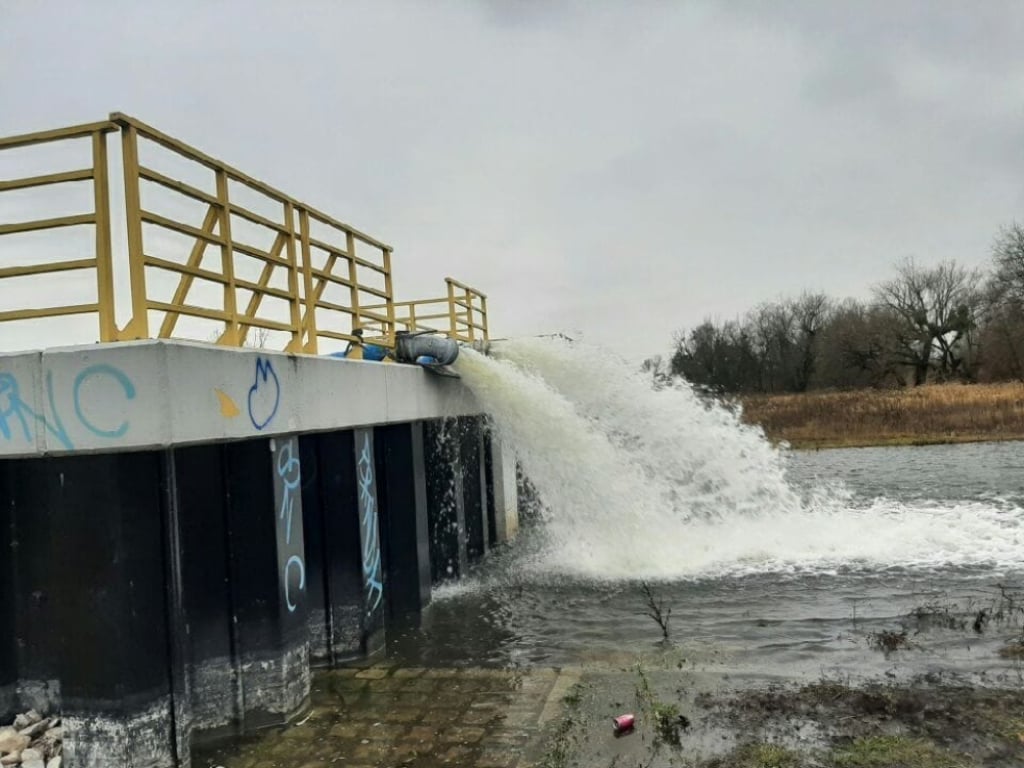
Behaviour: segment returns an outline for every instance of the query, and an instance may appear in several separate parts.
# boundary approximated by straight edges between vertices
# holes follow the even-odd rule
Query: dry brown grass
[[[981,385],[934,385],[902,390],[868,390],[782,395],[756,395],[742,398],[744,422],[761,425],[771,441],[785,441],[798,448],[937,443],[1024,439],[1024,383],[1002,383]]]

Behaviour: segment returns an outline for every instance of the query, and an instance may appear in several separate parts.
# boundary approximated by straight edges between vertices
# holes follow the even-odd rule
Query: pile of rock
[[[0,767],[43,768],[60,768],[62,761],[62,729],[59,717],[45,718],[33,709],[28,712],[18,715],[11,726],[0,728]]]

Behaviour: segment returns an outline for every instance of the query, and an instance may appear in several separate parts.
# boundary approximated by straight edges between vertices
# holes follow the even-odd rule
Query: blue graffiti
[[[76,415],[79,421],[90,431],[97,436],[107,438],[120,438],[128,431],[129,423],[126,419],[114,429],[106,430],[97,427],[84,415],[81,405],[81,387],[83,383],[92,377],[102,375],[108,376],[120,384],[127,399],[132,401],[136,395],[135,387],[129,378],[120,370],[111,365],[105,364],[98,364],[81,371],[75,378],[73,386],[73,402]]]
[[[38,412],[22,398],[19,382],[11,373],[0,373],[0,437],[7,441],[13,440],[17,431],[25,442],[32,443],[39,426],[66,450],[74,450],[75,446],[66,427],[55,397],[52,371],[47,371],[45,377],[45,387],[50,416]],[[97,436],[107,439],[115,439],[125,436],[131,423],[126,419],[114,429],[103,429],[95,425],[84,413],[81,390],[83,383],[95,376],[105,376],[113,379],[120,384],[127,400],[136,399],[136,389],[130,378],[123,371],[109,364],[97,364],[83,369],[74,380],[71,393],[74,412],[79,423],[87,430]]]
[[[286,604],[289,612],[294,612],[298,606],[291,601],[289,590],[289,570],[293,565],[299,569],[299,583],[298,587],[301,592],[305,587],[305,573],[302,558],[296,555],[290,557],[285,566],[284,571],[285,594]]]
[[[366,594],[367,616],[371,616],[378,608],[383,598],[383,586],[381,572],[381,556],[372,453],[368,431],[364,435],[362,448],[357,464],[357,469],[359,486],[358,495],[362,544],[362,565]]]
[[[262,430],[275,418],[280,402],[280,382],[270,360],[264,358],[256,357],[254,381],[248,392],[248,411],[251,422],[255,429]]]
[[[53,423],[47,420],[46,415],[36,413],[31,406],[22,399],[18,381],[13,375],[5,373],[0,374],[0,398],[6,401],[0,411],[0,432],[6,441],[13,438],[10,422],[15,419],[20,426],[25,442],[32,442],[36,429],[36,423],[41,424],[46,431],[59,441],[62,446],[68,450],[73,450],[74,446],[63,423],[61,415],[56,406],[52,378],[52,371],[46,373],[46,386],[50,410],[53,415]]]
[[[301,486],[301,465],[295,449],[296,442],[294,436],[284,444],[278,454],[276,470],[282,484],[282,497],[279,520],[284,526],[286,545],[290,544],[293,524],[294,508],[296,499],[300,498],[297,493]],[[291,600],[289,574],[293,567],[298,569],[299,575],[298,590],[305,591],[305,574],[303,558],[299,555],[291,555],[283,567],[283,578],[285,601],[289,612],[294,612],[298,605]]]
[[[25,416],[26,412],[35,419],[36,415],[27,406],[21,398],[17,380],[11,374],[3,373],[0,376],[0,433],[6,441],[12,439],[11,421],[17,420],[21,427],[25,440],[30,442],[31,438],[28,424]]]

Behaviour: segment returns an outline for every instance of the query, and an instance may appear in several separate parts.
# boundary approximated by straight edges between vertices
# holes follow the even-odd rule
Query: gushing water
[[[858,498],[840,486],[799,488],[787,480],[785,453],[769,445],[759,430],[742,424],[736,412],[703,400],[683,382],[655,390],[648,376],[602,349],[553,339],[531,339],[495,344],[495,358],[464,350],[456,366],[492,418],[500,439],[514,452],[541,499],[543,524],[535,550],[521,557],[516,566],[541,574],[611,580],[634,578],[682,579],[762,572],[825,572],[841,569],[988,565],[1006,567],[1024,566],[1024,510],[1010,503],[930,501],[901,502],[884,497]]]

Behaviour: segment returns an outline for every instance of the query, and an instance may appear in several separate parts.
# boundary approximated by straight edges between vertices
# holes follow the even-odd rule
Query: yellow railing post
[[[315,313],[316,309],[317,298],[314,294],[312,279],[309,214],[305,208],[300,208],[299,213],[305,307],[303,331],[305,335],[304,352],[317,355],[318,347],[317,326]]]
[[[95,220],[96,277],[100,341],[109,342],[117,340],[118,336],[114,298],[113,264],[112,259],[108,161],[105,132],[96,130],[92,135],[93,177]]]
[[[131,318],[119,335],[121,339],[145,339],[149,337],[148,310],[142,227],[137,132],[133,125],[121,123],[123,172],[125,188],[125,202],[132,313]]]
[[[289,304],[290,316],[292,327],[292,338],[285,350],[291,352],[302,352],[302,317],[301,298],[299,288],[299,266],[297,258],[295,223],[295,207],[291,201],[285,201],[284,206],[287,234],[286,250],[289,264],[288,269],[288,291],[290,295]]]
[[[458,339],[458,334],[454,284],[450,279],[446,278],[448,301],[449,322],[450,326],[449,334],[451,338]]]
[[[466,305],[465,309],[467,317],[467,329],[470,343],[475,340],[475,315],[474,308],[475,304],[471,290],[466,286],[464,292]]]
[[[383,258],[385,292],[387,296],[385,300],[386,306],[387,326],[383,330],[383,335],[386,343],[392,345],[395,343],[396,333],[396,317],[393,293],[392,270],[391,259],[392,251],[389,247],[382,250]]]
[[[358,275],[357,271],[355,237],[351,231],[346,231],[346,247],[349,270],[350,292],[350,304],[352,315],[352,332],[362,331],[362,320],[360,306]],[[353,359],[362,359],[362,345],[354,345],[350,355]]]
[[[222,274],[225,280],[223,287],[223,309],[226,314],[225,329],[216,343],[229,346],[240,346],[242,342],[238,318],[234,271],[230,216],[231,216],[228,189],[228,178],[224,168],[217,168],[215,172],[217,197],[219,202],[219,233],[221,240],[221,256]]]

